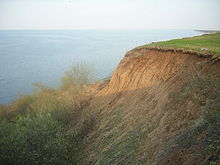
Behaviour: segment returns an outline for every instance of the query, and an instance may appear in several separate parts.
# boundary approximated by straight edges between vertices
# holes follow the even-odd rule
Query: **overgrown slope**
[[[92,113],[96,114],[96,123],[93,132],[88,135],[84,148],[79,155],[78,163],[85,164],[184,164],[198,164],[215,162],[219,162],[220,128],[219,130],[220,114],[220,71],[219,62],[213,64],[209,58],[205,58],[184,54],[172,52],[161,52],[142,48],[129,52],[126,56],[120,63],[107,86],[98,92],[87,109]]]
[[[183,165],[220,164],[220,65],[219,58],[210,57],[206,58],[193,55],[191,51],[177,51],[173,49],[156,49],[144,46],[129,51],[117,67],[110,80],[106,80],[87,87],[87,91],[83,90],[83,94],[73,88],[53,91],[47,89],[42,93],[19,100],[9,107],[0,107],[7,112],[1,116],[0,135],[0,163],[7,164],[66,164],[125,165],[129,164],[134,165],[138,164],[151,165]]]

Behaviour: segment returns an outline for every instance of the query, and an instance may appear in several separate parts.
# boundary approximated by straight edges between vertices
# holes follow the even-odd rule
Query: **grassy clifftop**
[[[160,47],[161,48],[169,48],[178,49],[189,50],[198,52],[202,53],[207,54],[217,55],[220,56],[220,33],[216,33],[212,34],[206,34],[199,36],[186,38],[180,39],[176,39],[172,40],[153,43],[142,46],[143,47],[156,48]]]

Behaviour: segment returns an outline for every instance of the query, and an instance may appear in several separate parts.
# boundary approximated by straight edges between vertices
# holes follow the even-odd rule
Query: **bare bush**
[[[72,86],[82,87],[87,84],[91,83],[94,79],[94,68],[90,65],[87,63],[83,61],[81,61],[81,62],[74,65],[67,71],[66,71],[64,76],[61,79],[61,89],[67,89]]]

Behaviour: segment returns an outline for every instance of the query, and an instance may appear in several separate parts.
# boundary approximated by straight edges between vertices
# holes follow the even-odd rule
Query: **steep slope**
[[[212,63],[210,58],[199,57],[187,54],[170,51],[163,51],[151,50],[147,48],[139,48],[128,52],[113,74],[110,81],[107,86],[98,91],[92,99],[89,106],[85,107],[85,111],[89,111],[95,118],[95,123],[92,131],[84,140],[84,149],[79,154],[79,158],[78,162],[84,164],[200,164],[219,161],[218,153],[219,155],[220,135],[219,125],[220,117],[220,102],[220,82],[220,70],[219,61]]]

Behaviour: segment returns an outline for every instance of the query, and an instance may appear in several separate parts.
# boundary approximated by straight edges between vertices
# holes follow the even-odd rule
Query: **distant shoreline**
[[[195,30],[195,31],[209,34],[213,33],[217,33],[220,32],[220,30]]]

